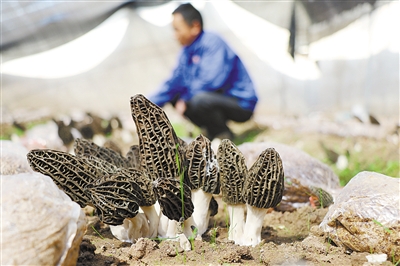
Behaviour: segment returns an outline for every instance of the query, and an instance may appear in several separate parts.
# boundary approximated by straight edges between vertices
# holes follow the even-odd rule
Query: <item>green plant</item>
[[[400,263],[400,258],[397,262],[395,256],[393,249],[392,251],[392,264],[393,262],[394,266],[398,266]]]
[[[186,263],[186,253],[185,251],[183,255],[182,255],[179,253],[177,248],[175,246],[175,250],[177,257],[181,259],[184,264]]]
[[[94,227],[92,224],[91,227],[95,233],[96,233],[103,239],[105,239]]]
[[[227,209],[227,205],[225,204],[224,204],[225,220],[225,224],[228,231],[229,232],[230,228],[229,219],[230,221],[229,213]]]
[[[188,126],[188,123],[182,122],[184,123],[173,123],[172,125],[177,136],[184,137],[190,137],[197,136],[201,134],[201,129],[198,127],[194,125],[192,125]]]
[[[332,244],[331,245],[331,241],[332,241],[330,237],[328,237],[327,241],[326,254],[325,254],[326,256],[329,252],[329,250]]]
[[[216,237],[218,229],[218,227],[216,227],[216,221],[214,221],[214,226],[210,231],[210,242],[212,245],[216,245]]]
[[[197,235],[198,230],[199,229],[195,228],[192,233],[192,235],[187,239],[190,241],[191,245],[191,249],[193,250],[195,249],[194,242],[195,239]]]
[[[391,230],[383,225],[378,221],[374,219],[373,218],[373,222],[378,225],[382,227],[387,233],[391,234],[393,232]]]
[[[333,163],[331,166],[335,172],[339,177],[341,186],[345,186],[354,176],[360,172],[365,171],[369,171],[381,173],[385,175],[395,177],[399,177],[400,166],[400,162],[392,160],[386,161],[379,157],[377,157],[372,161],[362,160],[358,155],[354,155],[349,157],[349,161],[348,166],[344,169],[338,169]]]
[[[182,212],[182,216],[180,217],[184,217],[184,171],[181,171],[181,163],[179,159],[179,153],[178,155],[179,149],[179,144],[176,144],[176,150],[175,157],[176,163],[178,167],[178,171],[180,174],[180,188],[181,200]],[[183,228],[183,224],[182,222],[182,226]]]

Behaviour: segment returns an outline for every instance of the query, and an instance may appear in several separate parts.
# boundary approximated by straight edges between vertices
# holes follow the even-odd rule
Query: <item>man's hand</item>
[[[178,113],[183,116],[186,110],[186,106],[187,108],[185,101],[181,100],[178,100],[175,105],[175,108]]]

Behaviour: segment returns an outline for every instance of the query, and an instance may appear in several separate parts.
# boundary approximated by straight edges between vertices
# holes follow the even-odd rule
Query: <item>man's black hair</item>
[[[198,21],[200,25],[201,29],[203,29],[203,22],[202,17],[199,11],[193,7],[190,3],[184,3],[186,4],[182,4],[175,9],[172,13],[173,14],[181,14],[185,21],[189,26],[192,26],[194,21]]]

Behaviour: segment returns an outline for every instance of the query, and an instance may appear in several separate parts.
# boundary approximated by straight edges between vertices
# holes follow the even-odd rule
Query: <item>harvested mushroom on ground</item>
[[[248,175],[243,188],[243,195],[247,208],[246,222],[244,230],[244,236],[242,245],[250,246],[248,245],[257,246],[261,241],[261,231],[265,214],[267,208],[274,207],[279,204],[282,198],[284,187],[284,173],[281,159],[278,153],[273,148],[269,148],[262,152],[251,168],[249,170]]]
[[[218,162],[212,149],[210,140],[202,135],[200,135],[186,147],[186,154],[185,154],[188,166],[186,172],[191,184],[191,193],[192,201],[194,206],[193,219],[197,227],[199,236],[206,232],[209,224],[209,208],[211,199],[213,194],[220,194],[219,169]]]
[[[242,243],[245,220],[245,211],[246,207],[242,192],[244,184],[248,171],[246,165],[244,156],[234,143],[228,139],[223,139],[218,148],[217,157],[220,169],[220,179],[222,195],[222,199],[227,205],[230,223],[229,234],[228,238],[238,244]]]
[[[328,207],[334,203],[334,201],[332,195],[326,191],[321,188],[312,186],[309,186],[310,196],[309,198],[311,206],[319,208],[324,208]]]

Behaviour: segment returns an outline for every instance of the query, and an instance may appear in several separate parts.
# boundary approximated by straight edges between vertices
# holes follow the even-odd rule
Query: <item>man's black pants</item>
[[[189,119],[198,126],[207,130],[207,137],[211,140],[220,135],[227,135],[231,138],[233,138],[233,134],[226,124],[229,119],[236,122],[244,122],[250,119],[253,113],[252,111],[241,108],[235,98],[213,92],[204,92],[196,95],[189,101],[187,103],[187,108],[184,114]]]

